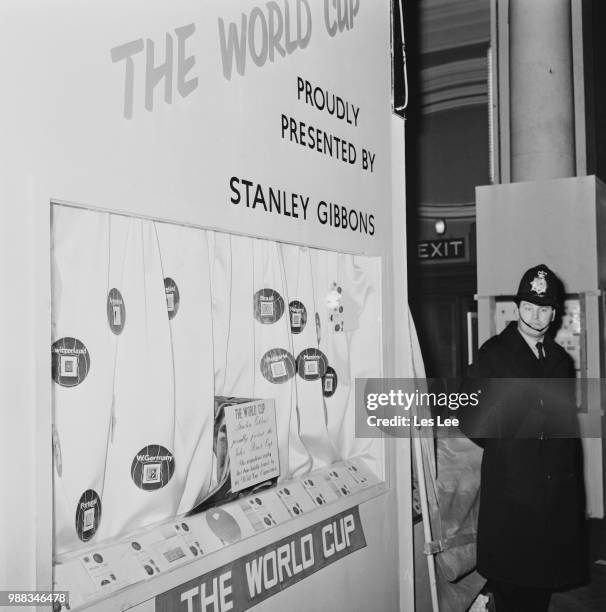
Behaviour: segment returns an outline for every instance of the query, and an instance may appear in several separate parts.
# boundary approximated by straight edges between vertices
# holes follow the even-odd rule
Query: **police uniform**
[[[576,421],[574,394],[559,393],[557,381],[540,382],[535,379],[564,379],[574,376],[572,361],[566,352],[547,335],[542,338],[543,347],[535,352],[513,321],[503,332],[487,341],[480,349],[473,384],[492,386],[480,403],[480,421],[465,430],[485,449],[482,460],[477,555],[478,572],[491,581],[498,612],[502,610],[547,610],[551,592],[584,582],[588,575],[585,543],[584,496],[581,447],[579,438],[573,438]],[[551,270],[542,264],[527,271],[522,278],[516,300],[556,307],[561,297],[561,285]],[[559,426],[558,434],[567,437],[550,437]],[[508,382],[491,381],[499,378],[507,378]],[[568,390],[574,387],[563,380]]]

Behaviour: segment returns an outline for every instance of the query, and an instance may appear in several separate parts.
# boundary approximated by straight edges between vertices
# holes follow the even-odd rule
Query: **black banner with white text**
[[[359,515],[359,507],[354,507],[280,540],[157,596],[155,602],[155,612],[221,612],[229,610],[236,612],[247,610],[262,601],[278,593],[336,561],[367,545]]]

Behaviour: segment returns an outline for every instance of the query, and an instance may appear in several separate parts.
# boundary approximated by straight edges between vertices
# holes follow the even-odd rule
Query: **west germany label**
[[[164,281],[168,315],[171,320],[175,317],[177,313],[179,308],[180,298],[179,291],[177,285],[173,279],[167,276]]]
[[[108,294],[107,303],[107,313],[108,321],[111,331],[118,336],[123,331],[126,317],[124,300],[119,290],[113,287]]]
[[[336,371],[329,365],[326,372],[322,378],[322,389],[324,397],[331,397],[336,391],[338,382],[337,375]]]
[[[100,497],[94,490],[88,489],[82,495],[77,506],[75,520],[75,526],[77,534],[80,540],[87,541],[91,539],[95,534],[98,528],[101,518],[102,510]]]
[[[51,348],[52,368],[52,377],[55,382],[64,387],[73,387],[81,383],[87,375],[90,369],[90,356],[88,351],[82,342],[77,339],[70,337],[65,337],[54,342]]]
[[[320,379],[325,375],[328,367],[328,361],[325,355],[319,350],[315,348],[307,348],[302,351],[297,358],[296,362],[298,375],[305,380],[311,381]]]
[[[163,446],[154,444],[145,447],[139,451],[133,460],[131,467],[131,477],[136,486],[147,491],[156,490],[165,486],[171,478],[175,469],[175,463],[174,458],[171,452]]]
[[[274,348],[266,352],[261,359],[260,368],[263,375],[269,382],[277,384],[284,383],[294,376],[296,369],[295,361],[292,355],[287,351],[281,348]]]
[[[294,299],[289,304],[290,324],[291,332],[294,334],[298,334],[302,332],[305,327],[307,320],[307,312],[303,303]]]
[[[280,294],[272,289],[265,288],[258,291],[254,294],[254,316],[261,324],[272,324],[278,321],[284,312],[284,301]]]

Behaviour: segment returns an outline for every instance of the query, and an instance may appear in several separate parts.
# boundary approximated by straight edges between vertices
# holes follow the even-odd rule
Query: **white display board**
[[[573,357],[582,377],[597,379],[603,377],[602,330],[600,296],[606,278],[603,240],[598,239],[604,232],[604,213],[605,191],[603,183],[593,175],[549,180],[477,187],[478,315],[479,344],[495,333],[494,300],[501,296],[510,296],[518,285],[520,271],[544,261],[557,272],[567,294],[576,294],[580,302],[576,314],[572,311],[567,312],[565,322],[569,338],[560,337]],[[590,517],[602,518],[604,514],[604,485],[602,440],[595,438],[583,438],[587,500],[587,512]],[[581,428],[595,418],[601,418],[602,400],[599,394],[587,398],[586,414],[581,416]],[[578,320],[580,336],[570,332],[581,312],[583,319]],[[507,257],[495,258],[494,253],[507,253]],[[514,243],[522,246],[512,251],[510,244]],[[552,221],[548,225],[543,222],[548,217]]]
[[[0,558],[0,576],[6,588],[49,588],[52,582],[51,376],[50,202],[60,202],[192,226],[342,252],[380,256],[383,267],[383,355],[385,375],[409,375],[406,318],[406,284],[403,171],[403,125],[391,117],[390,4],[387,0],[285,0],[267,3],[178,0],[94,2],[7,0],[0,9],[0,59],[5,93],[0,100],[3,127],[0,148],[0,249],[3,278],[14,299],[3,301],[2,338],[9,350],[2,357],[2,443],[6,462],[20,469],[2,471],[2,490],[10,492],[11,503],[3,507],[0,539],[7,544]],[[395,609],[399,600],[412,602],[407,446],[404,442],[400,451],[402,478],[395,488],[395,462],[389,462],[386,494],[366,500],[359,508],[368,547],[280,595],[281,607],[301,605],[301,589],[316,593],[306,602],[341,610],[364,601],[375,609]],[[356,582],[360,592],[344,592]],[[230,560],[228,551],[216,563]]]
[[[388,2],[295,0],[267,3],[177,0],[153,0],[146,2],[55,2],[38,7],[32,2],[3,2],[4,24],[2,45],[4,78],[17,86],[10,98],[2,100],[3,117],[11,118],[4,136],[3,158],[21,159],[21,178],[30,177],[45,196],[110,209],[308,245],[337,247],[342,251],[381,252],[381,238],[390,226],[385,204],[390,198],[390,14]]]

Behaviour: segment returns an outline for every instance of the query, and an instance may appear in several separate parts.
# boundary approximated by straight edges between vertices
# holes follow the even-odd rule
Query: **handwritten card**
[[[273,398],[225,406],[225,415],[230,463],[231,479],[231,491],[236,492],[263,482],[280,475],[278,445],[275,408]]]

